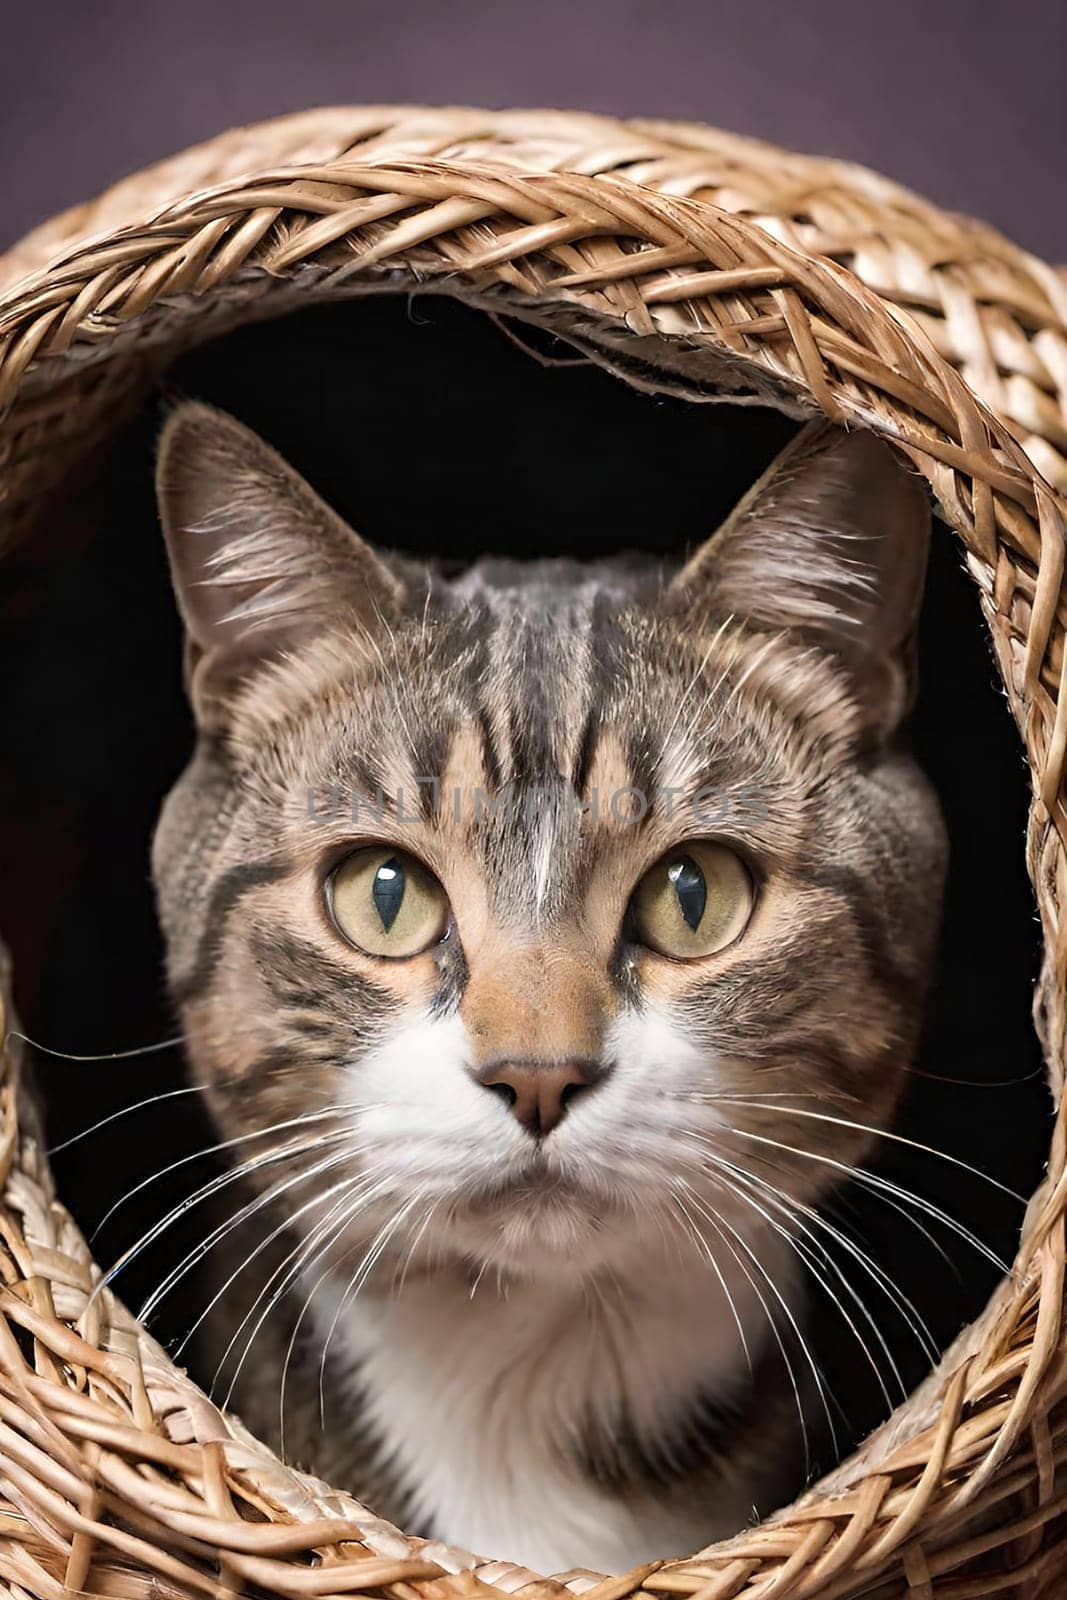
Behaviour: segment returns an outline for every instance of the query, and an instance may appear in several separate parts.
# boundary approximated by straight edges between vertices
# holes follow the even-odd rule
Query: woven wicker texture
[[[1013,1274],[926,1384],[858,1454],[792,1508],[696,1558],[666,1560],[615,1580],[580,1572],[545,1580],[512,1565],[408,1538],[345,1496],[289,1470],[200,1394],[106,1291],[77,1228],[54,1196],[16,1050],[8,1048],[0,1094],[0,1577],[17,1597],[377,1594],[439,1600],[486,1594],[697,1595],[702,1600],[909,1596],[913,1600],[1062,1595],[1067,1585],[1067,1338],[1062,1322],[1067,1158],[1062,1102],[1067,951],[1065,860],[1064,524],[1067,513],[1067,291],[1056,273],[981,225],[947,216],[877,176],[690,126],[618,123],[579,115],[374,108],[312,113],[228,135],[138,176],[32,235],[0,263],[0,521],[5,539],[28,529],[44,498],[138,400],[176,353],[235,325],[310,301],[418,286],[554,327],[632,381],[707,400],[715,392],[874,429],[897,444],[927,477],[944,515],[963,541],[1034,778],[1028,853],[1047,948],[1037,1012],[1058,1111],[1046,1180],[1030,1205]]]

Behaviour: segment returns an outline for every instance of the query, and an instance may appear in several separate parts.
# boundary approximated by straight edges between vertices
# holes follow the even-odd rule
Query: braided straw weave
[[[560,1596],[797,1600],[860,1596],[950,1600],[1067,1595],[1067,1335],[1063,1315],[1067,1156],[1062,1098],[1067,984],[1064,632],[1064,526],[1067,509],[1067,287],[1061,277],[984,226],[944,214],[868,171],[793,155],[703,128],[560,114],[378,108],[314,112],[229,134],[144,173],[32,234],[0,262],[0,525],[7,540],[29,527],[44,498],[138,402],[176,353],[234,326],[316,300],[419,287],[552,327],[633,382],[706,400],[720,394],[873,429],[896,444],[923,474],[964,547],[1034,778],[1027,852],[1047,950],[1036,1011],[1058,1110],[1046,1179],[1030,1204],[1013,1273],[919,1391],[861,1451],[791,1508],[697,1557],[664,1560],[616,1579],[582,1571],[545,1579],[513,1565],[404,1536],[346,1496],[287,1468],[204,1398],[107,1291],[77,1228],[55,1197],[16,1050],[7,1049],[0,1100],[0,1578],[15,1597],[380,1596],[411,1600]]]

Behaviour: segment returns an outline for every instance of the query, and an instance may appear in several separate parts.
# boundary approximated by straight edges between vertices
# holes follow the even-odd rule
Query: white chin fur
[[[437,1202],[409,1278],[383,1272],[341,1308],[337,1286],[323,1284],[311,1309],[319,1333],[332,1329],[330,1409],[361,1395],[396,1470],[413,1496],[416,1527],[481,1554],[519,1560],[544,1573],[586,1564],[610,1572],[735,1531],[748,1517],[757,1486],[734,1482],[709,1509],[663,1499],[628,1503],[584,1476],[574,1454],[574,1420],[598,1414],[610,1421],[623,1406],[634,1424],[654,1439],[666,1415],[696,1394],[728,1396],[769,1342],[770,1324],[751,1277],[725,1251],[713,1267],[670,1212],[671,1177],[693,1176],[692,1152],[678,1136],[699,1114],[703,1131],[714,1132],[715,1117],[684,1097],[714,1088],[714,1067],[653,1012],[618,1022],[606,1052],[616,1063],[609,1079],[581,1101],[544,1144],[542,1190],[529,1177],[531,1142],[500,1102],[471,1080],[469,1043],[459,1018],[417,1020],[352,1069],[351,1100],[373,1161],[385,1161],[400,1205],[418,1192],[424,1209]],[[749,1245],[788,1298],[794,1293],[785,1247],[750,1214],[744,1225]]]

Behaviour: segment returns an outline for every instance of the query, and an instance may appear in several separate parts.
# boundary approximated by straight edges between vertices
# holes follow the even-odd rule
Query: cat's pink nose
[[[601,1075],[601,1070],[595,1062],[577,1059],[561,1063],[516,1060],[491,1063],[477,1072],[477,1079],[485,1088],[497,1094],[506,1101],[513,1115],[532,1137],[543,1139],[561,1122],[574,1098],[591,1087]]]

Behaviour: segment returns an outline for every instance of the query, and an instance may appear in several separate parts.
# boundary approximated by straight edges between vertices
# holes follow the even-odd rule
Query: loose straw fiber
[[[58,1600],[81,1593],[128,1597],[389,1595],[397,1600],[489,1600],[494,1595],[796,1600],[860,1596],[950,1600],[1067,1595],[1067,1340],[1063,1312],[1067,1164],[1062,1106],[1067,938],[1060,916],[1065,890],[1064,496],[1067,492],[1067,286],[1058,274],[981,225],[945,214],[865,170],[794,155],[697,126],[615,122],[581,115],[378,108],[322,110],[230,133],[145,172],[35,232],[0,261],[0,535],[28,534],[48,495],[136,406],[177,353],[235,326],[317,300],[420,287],[553,328],[634,383],[703,399],[756,400],[874,430],[897,444],[923,474],[964,546],[1034,779],[1027,852],[1047,950],[1036,1009],[1057,1110],[1046,1179],[1030,1204],[1014,1271],[935,1373],[858,1454],[790,1509],[699,1556],[666,1560],[611,1580],[583,1570],[546,1579],[511,1564],[407,1537],[346,1496],[287,1468],[206,1400],[109,1293],[91,1294],[100,1275],[77,1228],[55,1197],[16,1048],[6,1051],[0,1094],[0,1579],[17,1599]]]

